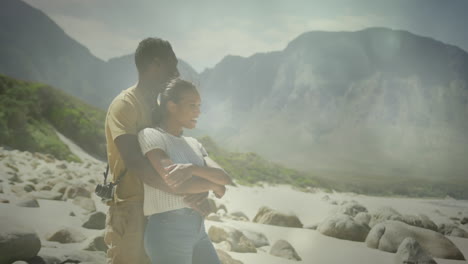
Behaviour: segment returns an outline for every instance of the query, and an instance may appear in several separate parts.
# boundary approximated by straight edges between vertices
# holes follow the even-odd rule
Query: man
[[[152,111],[156,102],[158,94],[165,88],[165,84],[173,78],[178,77],[179,73],[177,69],[177,59],[169,42],[155,38],[147,38],[140,42],[135,53],[135,62],[138,72],[138,84],[123,91],[110,103],[105,122],[105,128],[109,166],[115,183],[119,175],[123,174],[115,190],[114,201],[110,203],[106,221],[105,241],[109,248],[107,252],[108,263],[115,264],[137,264],[148,263],[143,244],[143,237],[146,219],[143,213],[143,182],[156,188],[169,192],[174,192],[167,184],[154,170],[148,161],[142,154],[138,142],[137,135],[140,130],[152,126]],[[194,208],[200,210],[199,204],[206,199],[206,194],[186,196],[186,201]],[[184,181],[192,175],[182,175],[178,181]]]

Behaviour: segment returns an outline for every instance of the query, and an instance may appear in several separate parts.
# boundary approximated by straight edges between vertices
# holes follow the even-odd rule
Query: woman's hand
[[[226,191],[226,187],[223,185],[215,185],[215,188],[213,188],[213,193],[214,193],[216,198],[218,198],[218,199],[223,197]]]
[[[173,164],[165,168],[167,174],[163,176],[163,178],[168,186],[172,188],[176,188],[186,181],[192,178],[192,164]]]

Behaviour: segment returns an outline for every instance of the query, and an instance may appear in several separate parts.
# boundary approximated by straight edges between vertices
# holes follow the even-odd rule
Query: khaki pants
[[[146,218],[143,214],[143,202],[124,202],[122,203],[114,204],[110,205],[106,220],[106,229],[104,239],[108,247],[107,256],[107,264],[145,264],[149,263],[149,260],[145,253],[143,240],[146,223]]]

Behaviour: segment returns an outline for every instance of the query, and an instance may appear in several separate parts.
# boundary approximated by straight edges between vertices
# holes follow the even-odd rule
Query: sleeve
[[[203,146],[199,141],[197,141],[198,145],[203,157],[207,157],[208,155],[207,151],[206,150]]]
[[[112,140],[115,140],[118,136],[126,134],[130,134],[135,135],[137,134],[136,119],[137,119],[136,110],[133,105],[123,99],[119,99],[115,101],[110,106],[106,121],[112,137]]]
[[[163,135],[161,132],[153,128],[145,128],[138,133],[138,139],[142,153],[144,156],[148,152],[154,149],[160,149],[166,152],[167,150]]]

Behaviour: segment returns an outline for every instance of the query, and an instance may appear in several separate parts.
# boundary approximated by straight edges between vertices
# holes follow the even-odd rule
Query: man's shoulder
[[[116,106],[116,105],[125,104],[133,105],[136,103],[135,96],[135,86],[133,86],[121,91],[112,101],[110,104],[108,109],[110,110]]]

